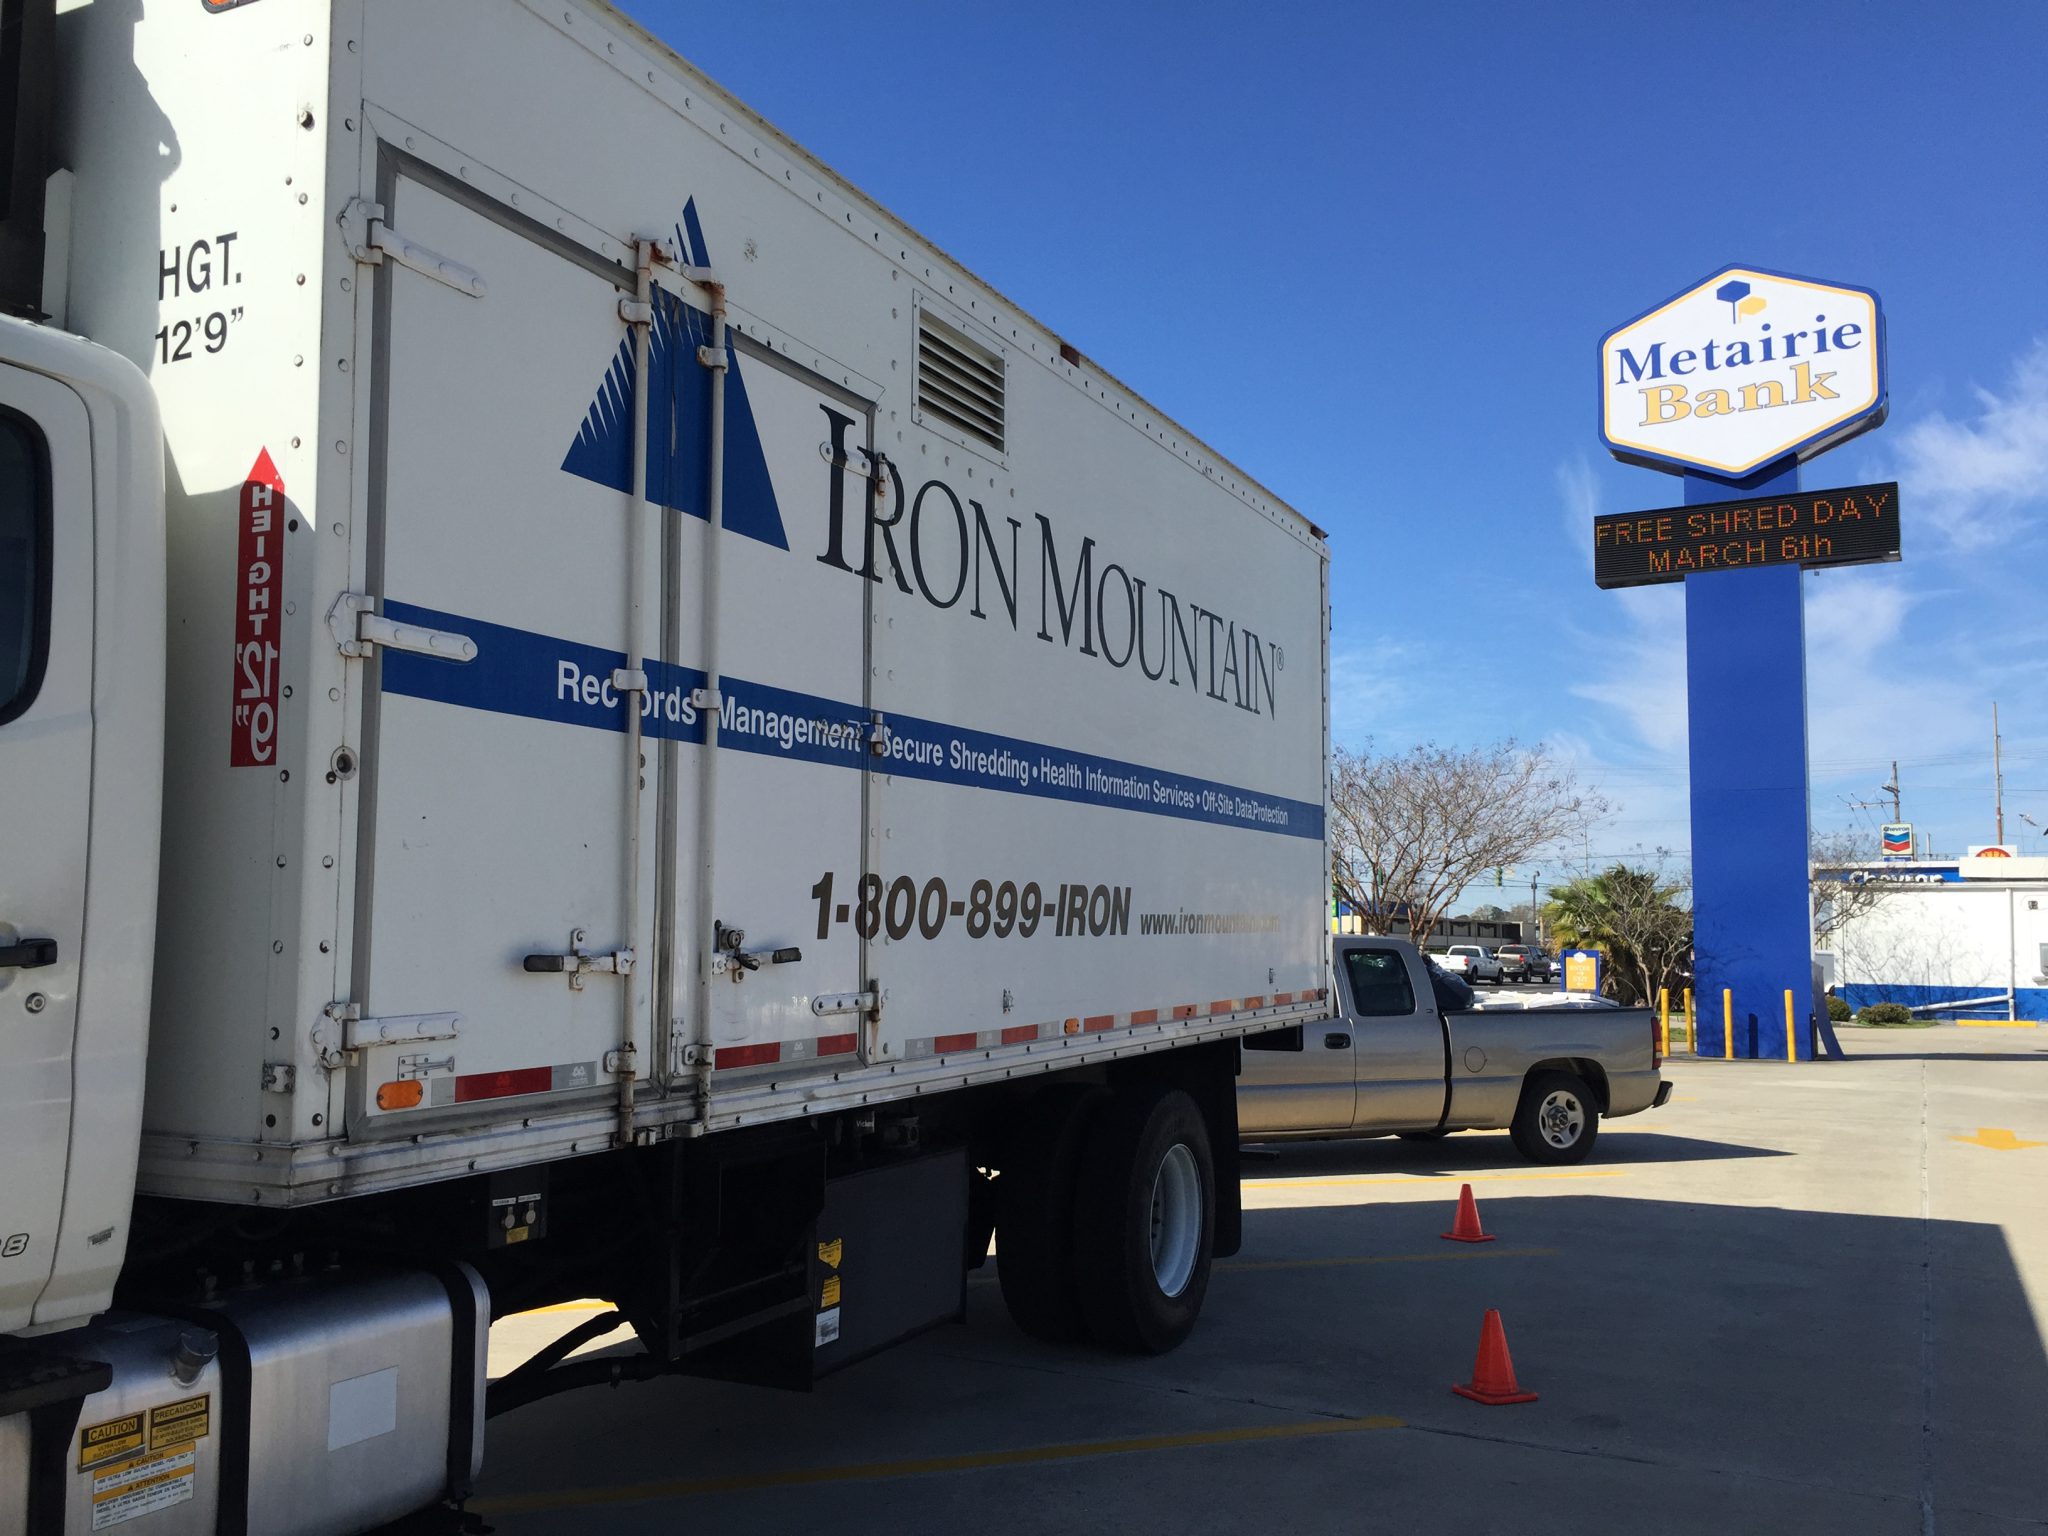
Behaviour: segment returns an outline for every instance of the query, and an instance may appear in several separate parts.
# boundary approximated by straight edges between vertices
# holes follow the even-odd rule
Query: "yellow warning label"
[[[135,1413],[84,1427],[80,1430],[79,1447],[79,1468],[84,1469],[121,1457],[142,1447],[144,1441],[142,1413]]]
[[[819,1261],[828,1267],[836,1270],[840,1267],[843,1254],[843,1239],[836,1238],[827,1242],[817,1243],[817,1254]]]
[[[152,1451],[191,1443],[207,1436],[210,1429],[210,1394],[201,1395],[152,1408],[149,1415],[149,1446]]]
[[[839,1276],[834,1275],[826,1278],[823,1284],[820,1302],[821,1306],[827,1308],[838,1306],[841,1300],[841,1280]]]

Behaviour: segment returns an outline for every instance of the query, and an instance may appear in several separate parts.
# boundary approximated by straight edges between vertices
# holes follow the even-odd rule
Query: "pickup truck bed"
[[[1437,1134],[1466,1129],[1510,1127],[1518,1148],[1534,1162],[1567,1163],[1584,1160],[1593,1147],[1600,1119],[1639,1113],[1666,1101],[1651,1010],[1562,1007],[1504,1010],[1468,1009],[1463,988],[1433,973],[1406,941],[1367,937],[1335,940],[1335,970],[1341,1014],[1321,1024],[1272,1030],[1245,1040],[1239,1088],[1239,1128],[1242,1141]]]

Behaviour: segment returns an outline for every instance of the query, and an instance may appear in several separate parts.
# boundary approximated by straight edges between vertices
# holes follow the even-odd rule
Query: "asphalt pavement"
[[[989,1272],[970,1282],[968,1316],[794,1395],[680,1379],[565,1395],[493,1420],[478,1509],[505,1536],[582,1532],[1145,1532],[1799,1532],[1800,1536],[2048,1532],[2048,1363],[2039,1320],[2048,1314],[2048,1029],[1842,1031],[1848,1062],[1790,1064],[1674,1061],[1671,1104],[1606,1126],[1591,1164],[1533,1169],[1497,1133],[1309,1145],[1249,1158],[1245,1249],[1218,1266],[1197,1334],[1173,1355],[1142,1359],[1036,1345],[1011,1326]],[[1497,1408],[1462,1400],[1486,1308],[1499,1308],[1521,1384],[1538,1402]],[[500,1323],[491,1364],[499,1374],[579,1319],[573,1307]],[[1442,1241],[1466,1180],[1496,1241],[1472,1246]]]

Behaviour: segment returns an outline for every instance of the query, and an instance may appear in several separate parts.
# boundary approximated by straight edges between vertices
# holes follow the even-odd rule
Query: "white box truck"
[[[0,353],[0,1410],[0,1531],[344,1532],[463,1498],[480,1460],[484,1417],[570,1385],[680,1371],[789,1387],[963,1311],[965,1273],[995,1244],[1003,1296],[1027,1331],[1140,1351],[1171,1348],[1195,1322],[1212,1258],[1238,1242],[1234,1072],[1241,1035],[1326,1017],[1327,550],[1312,524],[598,0],[40,0],[7,8],[15,125],[0,245]],[[491,1318],[584,1295],[609,1299],[643,1346],[629,1358],[570,1359],[586,1328],[495,1383],[484,1365]]]

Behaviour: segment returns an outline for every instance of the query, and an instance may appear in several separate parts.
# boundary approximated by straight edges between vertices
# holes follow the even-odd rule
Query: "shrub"
[[[1912,1010],[1905,1005],[1897,1003],[1877,1003],[1865,1007],[1856,1016],[1859,1023],[1874,1025],[1902,1025],[1913,1021]]]
[[[1831,1021],[1838,1023],[1845,1022],[1851,1019],[1854,1011],[1845,1000],[1837,996],[1830,995],[1826,999],[1827,1012]]]

